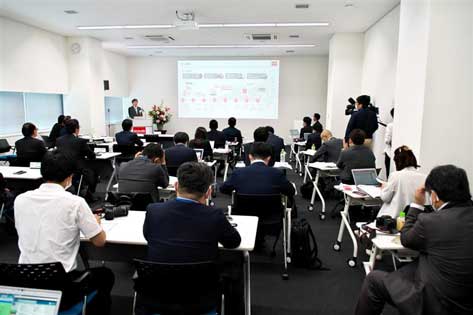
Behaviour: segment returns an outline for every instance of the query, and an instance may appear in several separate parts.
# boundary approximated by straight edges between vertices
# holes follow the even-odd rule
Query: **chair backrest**
[[[131,210],[146,211],[147,207],[150,203],[156,202],[159,200],[159,196],[153,197],[152,193],[148,192],[125,192],[119,191],[121,192],[109,192],[108,195],[107,201],[115,205],[119,204],[125,200],[131,203]]]
[[[259,219],[259,224],[269,224],[280,223],[284,214],[284,206],[282,202],[282,196],[279,194],[243,194],[233,193],[233,201],[232,214],[237,215],[244,215],[257,216]]]
[[[61,290],[65,288],[66,284],[69,282],[65,270],[60,262],[54,262],[56,263],[34,264],[12,264],[0,263],[0,285],[46,289],[57,289]]]
[[[113,152],[123,153],[122,154],[116,158],[117,162],[119,163],[128,161],[133,160],[135,156],[140,150],[140,148],[136,146],[132,145],[122,145],[114,144],[112,148]]]
[[[0,139],[0,153],[5,153],[10,151],[11,147],[10,145],[6,139]]]
[[[134,280],[135,284],[135,291],[140,295],[151,297],[153,302],[152,312],[163,314],[204,314],[216,308],[217,303],[219,280],[219,272],[216,264],[212,261],[189,263],[159,263],[135,259],[133,262],[137,272],[137,276]]]

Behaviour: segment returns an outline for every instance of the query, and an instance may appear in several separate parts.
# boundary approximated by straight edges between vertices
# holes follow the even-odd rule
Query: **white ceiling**
[[[336,32],[363,32],[398,4],[400,0],[178,0],[0,0],[0,15],[67,36],[90,36],[103,41],[104,48],[127,55],[192,56],[270,56],[287,55],[286,50],[294,50],[296,55],[328,55],[329,38]],[[301,22],[329,22],[331,26],[325,27],[238,28],[187,30],[163,29],[95,30],[77,30],[76,26],[93,25],[175,24],[175,10],[194,10],[197,23],[250,23]],[[166,45],[237,45],[262,44],[248,41],[243,35],[250,33],[274,33],[278,35],[279,40],[266,44],[316,44],[315,48],[283,48],[257,49],[253,48],[201,49],[153,49],[131,50],[126,47],[130,45],[152,45],[157,44],[142,37],[146,35],[170,35],[176,40]],[[296,3],[309,3],[309,9],[294,9]],[[73,15],[65,14],[63,10],[74,10],[80,13]],[[288,38],[292,34],[297,34],[301,37],[297,39]],[[345,7],[346,2],[355,4],[351,7]],[[134,38],[126,40],[125,36]]]

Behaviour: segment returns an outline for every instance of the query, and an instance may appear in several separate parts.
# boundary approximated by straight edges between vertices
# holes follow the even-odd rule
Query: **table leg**
[[[353,243],[353,255],[347,262],[350,267],[355,267],[356,265],[357,256],[358,252],[358,245],[357,240],[352,229],[351,228],[349,220],[348,210],[350,202],[349,202],[347,208],[347,203],[343,212],[341,212],[342,221],[348,231]],[[340,231],[339,234],[339,239],[336,241],[341,243],[341,238],[343,235],[343,230],[341,231],[342,236],[340,236]],[[350,196],[347,200],[351,200]]]
[[[250,279],[251,281],[250,266],[250,255],[248,251],[244,251],[243,256],[244,254],[244,273],[245,279],[244,283],[245,305],[245,315],[251,315],[251,284]]]
[[[104,200],[106,201],[108,198],[108,193],[110,189],[110,187],[112,183],[114,178],[115,178],[118,183],[118,177],[116,164],[115,159],[115,157],[112,162],[111,160],[113,171],[108,182],[105,192],[105,195]]]
[[[337,239],[338,249],[337,251],[340,250],[340,245],[342,241],[345,225],[345,220],[343,220],[343,217],[342,217],[338,235]],[[349,197],[345,197],[345,204],[344,209],[341,213],[342,215],[342,213],[346,215],[348,213],[349,205],[350,207],[351,198]]]
[[[314,184],[314,187],[321,201],[322,207],[320,217],[321,221],[325,219],[325,209],[326,205],[325,204],[325,200],[318,186],[318,184],[320,176],[320,170],[318,170]]]
[[[314,181],[313,184],[314,185],[313,190],[311,197],[309,208],[309,211],[313,211],[314,207],[315,197],[317,188],[316,188],[318,183],[319,173],[321,171],[317,170],[317,173]]]
[[[229,167],[228,160],[225,160],[225,165],[224,176],[223,181],[225,182],[227,179],[228,169]]]
[[[370,255],[368,266],[367,274],[373,270],[374,270],[374,266],[376,261],[376,256],[378,252],[377,247],[373,244]]]

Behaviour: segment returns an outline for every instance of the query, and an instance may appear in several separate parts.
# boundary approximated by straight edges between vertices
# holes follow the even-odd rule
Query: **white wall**
[[[328,61],[326,57],[312,56],[310,57],[266,57],[280,60],[280,85],[279,108],[279,120],[245,119],[238,120],[237,127],[241,129],[243,136],[252,139],[254,129],[259,126],[272,125],[275,129],[276,133],[289,140],[289,129],[293,129],[293,121],[307,115],[312,116],[313,112],[318,112],[325,118],[326,91],[327,87],[327,67]],[[130,97],[138,98],[142,107],[148,109],[154,104],[159,105],[163,99],[165,104],[171,107],[174,115],[171,121],[165,128],[171,132],[186,131],[192,138],[196,127],[201,126],[208,127],[208,122],[212,117],[205,119],[177,118],[177,61],[186,58],[129,57],[129,77]],[[220,130],[227,125],[226,119],[218,119]]]
[[[398,50],[399,30],[400,6],[398,6],[366,31],[364,37],[364,57],[361,90],[361,94],[371,95],[372,103],[380,109],[379,117],[382,122],[391,122],[390,110],[395,106],[395,97],[396,75]],[[384,141],[385,128],[380,126],[374,137],[374,152],[376,156],[378,167],[384,167],[384,158],[383,151],[385,146]]]
[[[108,51],[104,50],[103,71],[102,76],[104,80],[109,80],[110,86],[110,90],[105,91],[105,96],[125,97],[129,96],[128,67],[128,61],[127,57]]]
[[[65,37],[55,34],[30,26],[0,17],[0,90],[7,91],[39,92],[44,93],[66,93],[68,89],[67,52],[66,41]]]

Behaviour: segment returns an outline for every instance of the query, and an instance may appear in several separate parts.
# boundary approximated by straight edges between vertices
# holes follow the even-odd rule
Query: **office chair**
[[[127,162],[132,160],[136,157],[134,156],[143,148],[133,145],[122,145],[114,144],[111,151],[121,153],[121,155],[116,157],[115,160],[117,164],[118,165],[119,165],[123,162]]]
[[[287,197],[277,194],[258,195],[250,194],[239,194],[233,191],[232,198],[232,204],[230,208],[229,214],[255,216],[259,217],[257,237],[257,241],[262,241],[265,235],[273,236],[276,238],[272,248],[271,257],[275,256],[275,249],[280,237],[282,230],[283,238],[282,242],[284,259],[282,276],[286,281],[289,277],[288,272],[288,265],[291,261],[290,235],[291,231],[291,209],[287,207]]]
[[[136,269],[135,277],[133,277],[134,283],[133,315],[138,309],[147,313],[165,315],[198,314],[216,314],[220,283],[220,277],[218,268],[215,262],[210,261],[191,263],[160,263],[134,259],[133,263]],[[222,293],[221,301],[222,301],[220,314],[224,314],[224,297]]]
[[[19,287],[43,289],[56,290],[63,291],[59,315],[86,315],[86,306],[96,297],[97,291],[89,292],[89,279],[90,273],[86,272],[81,276],[74,280],[70,279],[60,262],[37,264],[12,264],[0,263],[0,285]]]

